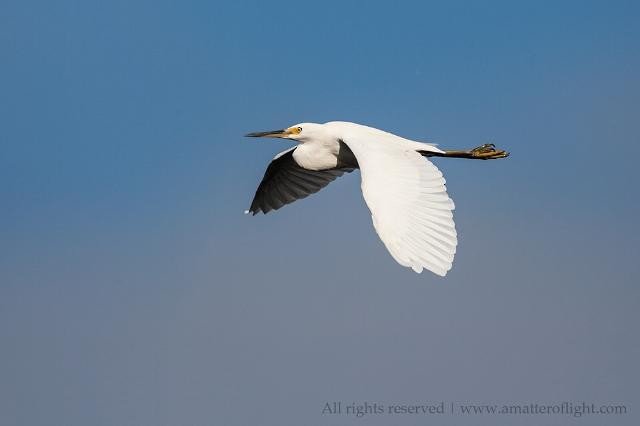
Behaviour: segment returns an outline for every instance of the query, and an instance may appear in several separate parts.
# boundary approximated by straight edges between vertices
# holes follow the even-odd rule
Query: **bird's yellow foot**
[[[492,159],[504,158],[509,156],[509,153],[505,151],[496,149],[494,144],[484,144],[469,151],[472,157],[473,158],[485,160]]]

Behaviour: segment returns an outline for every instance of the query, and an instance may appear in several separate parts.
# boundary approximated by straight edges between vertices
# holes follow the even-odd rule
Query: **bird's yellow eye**
[[[296,129],[299,134],[302,130],[302,127],[297,127],[297,129]]]

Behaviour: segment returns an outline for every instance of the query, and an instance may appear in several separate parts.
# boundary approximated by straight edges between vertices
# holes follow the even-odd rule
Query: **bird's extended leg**
[[[503,150],[496,149],[494,144],[485,144],[468,151],[446,151],[443,153],[420,151],[423,156],[430,157],[445,157],[456,158],[479,159],[484,160],[504,158],[509,156],[509,153]]]

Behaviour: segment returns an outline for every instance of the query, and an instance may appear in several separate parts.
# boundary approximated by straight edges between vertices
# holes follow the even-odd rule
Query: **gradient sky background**
[[[640,153],[640,7],[636,1],[598,2],[337,2],[75,1],[41,2],[4,0],[0,6],[0,424],[20,426],[319,425],[529,424],[634,425],[640,421],[640,309],[638,162]],[[329,120],[353,120],[448,148],[467,148],[491,141],[512,152],[510,159],[492,162],[436,159],[455,201],[459,246],[453,270],[444,280],[430,273],[416,274],[396,264],[376,236],[360,192],[358,172],[342,178],[318,194],[267,216],[243,216],[270,158],[290,145],[282,141],[242,138],[245,132]],[[593,402],[626,404],[631,414],[619,417],[439,417],[385,416],[360,419],[320,414],[325,401],[408,403],[440,402],[515,403]]]

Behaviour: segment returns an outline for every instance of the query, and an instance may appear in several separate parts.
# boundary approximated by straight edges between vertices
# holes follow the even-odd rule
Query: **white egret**
[[[335,121],[323,124],[301,123],[282,130],[250,133],[245,136],[283,138],[297,141],[298,145],[280,153],[271,161],[258,188],[248,213],[256,214],[261,211],[265,214],[316,192],[346,172],[360,169],[362,194],[371,212],[374,228],[389,252],[398,263],[420,273],[425,268],[442,277],[451,269],[457,243],[457,237],[452,212],[454,204],[447,194],[443,174],[426,157],[451,157],[487,160],[508,157],[508,152],[496,149],[492,143],[467,151],[444,151],[431,144],[409,140],[381,130],[355,123]]]

